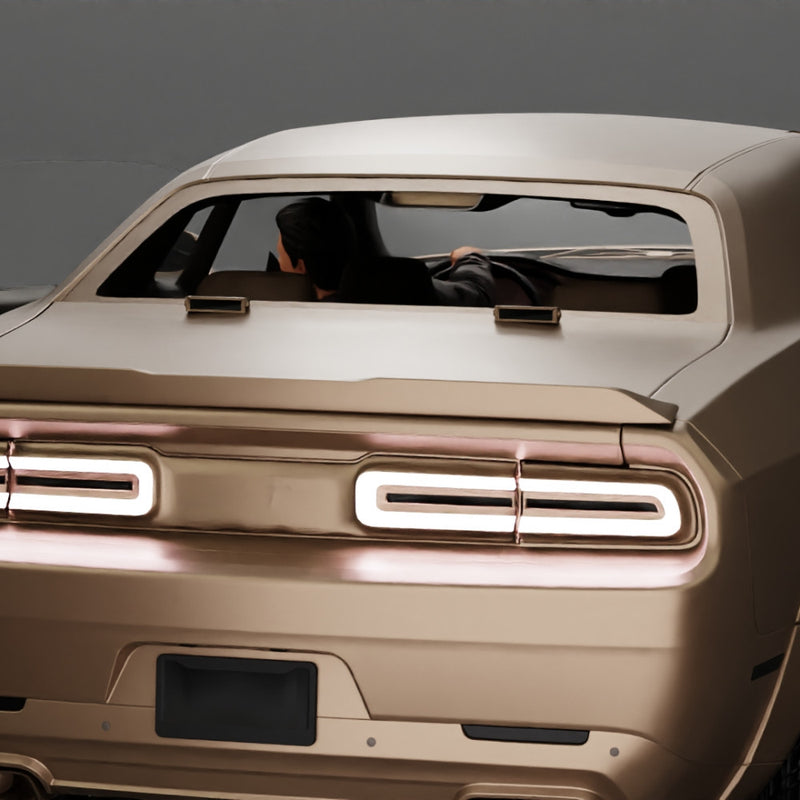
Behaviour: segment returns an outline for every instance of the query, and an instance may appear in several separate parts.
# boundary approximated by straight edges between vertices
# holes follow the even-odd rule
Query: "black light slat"
[[[553,510],[625,512],[645,513],[650,512],[657,512],[658,508],[654,503],[630,501],[574,500],[570,500],[539,498],[526,498],[525,507],[530,508]]]
[[[19,486],[25,486],[47,488],[80,489],[90,489],[128,491],[133,491],[133,484],[132,480],[94,479],[72,478],[17,474],[15,483]]]
[[[450,495],[406,493],[386,492],[386,502],[391,503],[437,505],[447,505],[471,507],[503,507],[508,508],[513,507],[513,499],[509,497],[494,497],[463,495]]]

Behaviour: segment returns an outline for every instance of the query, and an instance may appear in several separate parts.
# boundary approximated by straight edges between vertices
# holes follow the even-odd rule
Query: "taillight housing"
[[[521,544],[611,546],[686,546],[697,536],[697,516],[691,490],[684,480],[668,470],[584,467],[525,463],[515,478],[487,475],[368,469],[358,475],[355,487],[355,510],[357,519],[368,528],[416,531],[440,531],[493,534],[498,542],[516,541]]]
[[[525,464],[520,478],[518,499],[520,510],[518,533],[521,542],[546,544],[555,540],[565,543],[676,545],[690,544],[697,534],[697,516],[690,488],[682,478],[666,470],[654,469],[560,467]]]
[[[363,471],[356,479],[355,490],[356,516],[361,523],[372,528],[500,533],[514,534],[516,514],[515,508],[516,482],[514,477],[466,474],[390,471],[376,469]]]
[[[155,506],[155,477],[153,467],[144,460],[132,458],[84,457],[45,455],[16,455],[12,453],[5,459],[5,480],[0,486],[0,500],[5,499],[5,504],[9,511],[37,511],[58,513],[139,517],[148,514]]]
[[[9,500],[8,485],[9,464],[8,459],[4,454],[0,458],[0,509],[4,510],[7,508]]]

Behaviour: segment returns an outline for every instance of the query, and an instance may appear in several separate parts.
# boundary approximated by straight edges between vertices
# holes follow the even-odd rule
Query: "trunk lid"
[[[332,304],[252,303],[249,315],[188,315],[175,301],[58,302],[34,320],[0,338],[0,400],[267,409],[540,420],[616,424],[672,424],[676,407],[649,398],[673,374],[717,345],[725,335],[726,325],[647,315],[565,312],[560,326],[496,325],[490,309],[393,307],[359,307]]]

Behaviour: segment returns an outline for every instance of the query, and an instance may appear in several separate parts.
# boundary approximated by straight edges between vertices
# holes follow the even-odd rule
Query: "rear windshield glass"
[[[550,248],[595,247],[602,246],[635,247],[645,245],[691,246],[687,225],[683,221],[645,207],[628,216],[615,216],[622,213],[619,206],[612,207],[612,213],[602,213],[595,207],[577,207],[566,201],[522,197],[496,208],[477,213],[460,212],[450,209],[377,206],[378,223],[386,246],[397,255],[416,256],[429,253],[449,253],[453,248],[452,242],[474,243],[495,251],[528,251],[543,247]]]
[[[688,314],[696,309],[696,272],[688,225],[671,211],[649,206],[594,201],[494,195],[405,192],[350,193],[309,195],[225,196],[187,207],[150,236],[118,267],[98,290],[104,296],[183,297],[187,295],[242,296],[255,300],[464,306],[539,305],[582,310],[672,314]]]

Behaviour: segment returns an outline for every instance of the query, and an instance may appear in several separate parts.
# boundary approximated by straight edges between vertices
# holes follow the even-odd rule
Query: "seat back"
[[[195,293],[199,295],[212,296],[227,296],[246,297],[251,300],[296,301],[306,302],[316,300],[316,295],[311,280],[307,275],[291,273],[241,270],[226,270],[209,274],[202,280]]]
[[[380,256],[372,258],[349,267],[343,276],[339,300],[346,302],[407,305],[433,305],[437,302],[431,278],[426,264],[422,261],[413,258]]]

